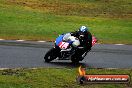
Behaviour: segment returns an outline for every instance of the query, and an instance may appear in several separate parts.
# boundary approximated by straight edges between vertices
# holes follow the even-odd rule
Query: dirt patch
[[[98,17],[98,16],[102,17],[119,18],[131,18],[132,16],[131,11],[127,8],[128,5],[129,7],[129,3],[126,4],[125,2],[122,4],[127,7],[122,7],[124,6],[115,4],[118,2],[113,2],[109,0],[103,0],[103,3],[102,1],[93,3],[89,2],[85,3],[71,3],[69,2],[56,0],[52,1],[48,1],[34,0],[8,0],[7,3],[9,5],[16,5],[24,7],[25,9],[28,8],[30,8],[27,10],[34,10],[34,9],[38,11],[41,11],[46,13],[46,12],[55,14],[60,15],[72,15],[83,16],[87,16]]]

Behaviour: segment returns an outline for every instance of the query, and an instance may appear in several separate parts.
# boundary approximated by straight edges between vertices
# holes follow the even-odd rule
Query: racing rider
[[[89,31],[88,27],[84,26],[81,26],[78,31],[72,32],[71,33],[72,36],[74,36],[78,38],[80,42],[80,47],[83,47],[83,49],[78,49],[77,53],[76,51],[77,55],[81,56],[85,53],[83,52],[89,52],[91,50],[92,44],[92,36],[90,32]],[[81,58],[83,59],[84,58],[80,57]]]
[[[63,38],[63,41],[69,41],[67,40],[71,37],[69,36],[73,36],[79,39],[80,43],[79,47],[84,47],[81,49],[78,48],[76,52],[77,54],[76,55],[80,56],[80,58],[84,59],[81,57],[84,53],[85,52],[89,52],[91,50],[92,44],[92,36],[87,27],[85,26],[81,26],[78,31],[73,32],[69,33],[66,33]]]

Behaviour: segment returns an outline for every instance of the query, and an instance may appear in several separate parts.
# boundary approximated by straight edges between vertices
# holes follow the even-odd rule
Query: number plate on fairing
[[[62,49],[67,49],[69,45],[69,43],[65,42],[60,42],[59,47]]]

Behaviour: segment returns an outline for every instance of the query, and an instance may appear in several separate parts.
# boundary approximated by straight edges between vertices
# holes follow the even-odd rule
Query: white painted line
[[[47,42],[45,41],[36,41],[39,42]]]
[[[26,40],[15,40],[21,42]]]
[[[0,39],[0,40],[4,40],[5,39]]]
[[[37,68],[30,68],[33,69],[39,69]]]
[[[7,68],[0,68],[0,70],[5,70],[9,68]]]
[[[114,44],[117,45],[126,45],[124,44]]]
[[[118,68],[105,68],[108,69],[112,69],[110,70],[115,69],[120,69]]]

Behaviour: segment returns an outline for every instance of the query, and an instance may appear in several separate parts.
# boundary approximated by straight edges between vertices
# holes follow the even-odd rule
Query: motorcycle
[[[79,47],[75,48],[72,46],[73,41],[68,42],[64,42],[63,40],[64,34],[60,35],[57,39],[56,37],[55,46],[48,51],[45,55],[44,58],[45,62],[50,62],[55,59],[62,60],[70,60],[74,63],[79,63],[79,61],[82,61],[89,51],[84,52],[84,53],[81,57],[83,58],[80,58],[80,55],[79,57],[77,53],[76,52],[78,48],[79,50],[83,49],[83,47]],[[92,46],[94,46],[96,44],[97,40],[92,34]]]

